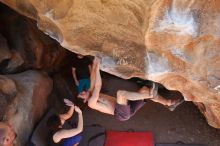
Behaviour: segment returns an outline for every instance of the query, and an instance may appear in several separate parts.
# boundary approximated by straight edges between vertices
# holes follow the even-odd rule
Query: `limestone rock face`
[[[24,0],[20,1],[14,0],[0,0],[2,2],[19,12],[27,16],[36,20],[39,28],[56,40],[64,47],[74,52],[78,52],[82,54],[90,54],[102,57],[102,70],[124,78],[128,78],[136,76],[162,83],[166,87],[171,90],[179,90],[187,101],[193,101],[200,109],[207,119],[208,123],[216,128],[220,128],[220,91],[218,91],[220,87],[220,22],[220,1],[216,0],[125,0],[120,1],[116,0],[61,0],[57,1],[53,0],[46,0],[42,1],[36,0]]]
[[[14,75],[0,75],[0,96],[1,100],[0,101],[1,109],[5,113],[1,119],[9,122],[17,134],[16,145],[21,146],[25,145],[35,125],[39,120],[44,113],[47,107],[47,100],[49,95],[52,90],[53,83],[51,79],[45,74],[41,72],[33,71],[27,71],[22,73]]]

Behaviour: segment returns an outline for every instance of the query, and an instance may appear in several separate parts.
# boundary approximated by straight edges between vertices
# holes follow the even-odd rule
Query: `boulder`
[[[3,120],[9,122],[12,127],[15,131],[17,135],[16,141],[16,145],[20,146],[24,146],[28,140],[29,137],[35,125],[39,120],[42,116],[47,108],[47,101],[50,94],[52,90],[53,82],[45,73],[37,71],[30,70],[19,74],[11,75],[0,75],[0,94],[1,100],[1,107],[4,107],[4,116],[1,112],[1,117],[3,117]]]
[[[0,35],[0,52],[1,50],[0,59],[0,68],[1,66],[0,72],[4,74],[15,73],[23,71],[30,69],[36,69],[53,70],[58,68],[62,62],[63,58],[65,58],[66,54],[66,50],[61,47],[58,43],[42,32],[37,28],[36,23],[32,20],[20,15],[3,5],[0,5],[0,13],[1,13],[0,17],[1,21],[0,28],[0,33],[4,35]]]
[[[13,101],[15,96],[16,96],[17,92],[17,89],[14,81],[11,79],[5,76],[0,75],[0,108],[1,106],[0,111],[0,119],[4,119],[5,118],[4,115],[7,110],[7,106]]]

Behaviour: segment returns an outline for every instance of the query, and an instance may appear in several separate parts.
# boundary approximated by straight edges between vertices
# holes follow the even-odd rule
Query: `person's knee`
[[[127,91],[120,90],[118,91],[117,92],[117,103],[122,105],[126,105],[127,103],[128,102],[126,97],[125,96],[125,92]]]
[[[122,90],[118,90],[117,93],[117,98],[124,98],[125,96],[125,92],[127,91]]]

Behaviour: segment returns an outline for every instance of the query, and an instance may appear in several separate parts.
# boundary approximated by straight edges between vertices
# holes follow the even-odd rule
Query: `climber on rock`
[[[158,85],[154,82],[152,89],[147,88],[149,87],[144,86],[137,92],[132,92],[120,90],[117,93],[117,99],[111,96],[106,95],[101,93],[100,92],[102,85],[102,81],[100,73],[100,62],[98,58],[95,58],[93,62],[92,70],[91,75],[91,84],[90,88],[89,93],[82,94],[78,97],[86,101],[88,101],[88,106],[91,108],[107,114],[114,115],[117,120],[123,121],[127,120],[131,117],[145,104],[145,100],[147,99],[151,99],[152,101],[160,103],[169,107],[170,107],[170,110],[174,110],[183,100],[176,100],[166,99],[157,94]]]

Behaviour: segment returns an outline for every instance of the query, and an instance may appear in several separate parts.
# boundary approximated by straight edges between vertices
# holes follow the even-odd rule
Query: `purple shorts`
[[[145,102],[143,100],[140,100],[136,101],[129,101],[127,105],[121,105],[117,103],[115,109],[114,114],[115,118],[119,120],[120,121],[125,121],[131,118],[141,107],[145,105]]]

